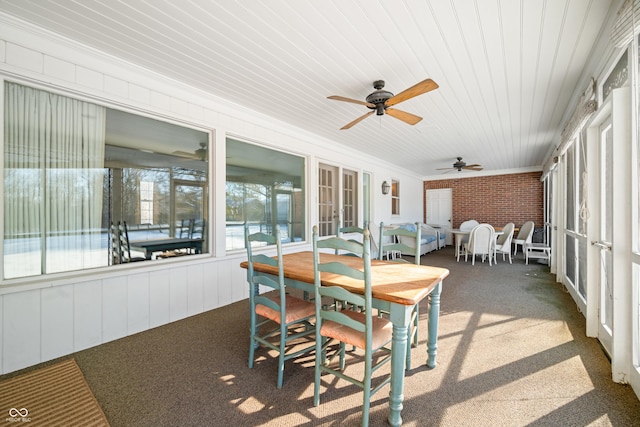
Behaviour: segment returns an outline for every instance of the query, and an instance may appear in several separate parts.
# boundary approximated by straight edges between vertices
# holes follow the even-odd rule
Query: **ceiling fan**
[[[463,169],[466,170],[480,171],[484,169],[483,168],[480,164],[475,164],[467,165],[466,162],[462,161],[462,157],[457,157],[457,161],[453,163],[453,170],[462,171]],[[449,168],[440,168],[436,170],[445,170],[452,171],[452,169],[448,167]]]
[[[182,157],[191,158],[191,159],[204,161],[207,160],[207,142],[199,142],[200,147],[193,152],[178,151],[174,151],[173,154]]]
[[[350,128],[375,112],[379,116],[387,114],[408,124],[415,125],[423,118],[391,107],[402,102],[440,87],[432,79],[427,79],[403,91],[396,95],[388,91],[384,90],[385,82],[381,80],[374,81],[373,86],[376,90],[367,96],[365,101],[357,100],[340,96],[329,96],[328,99],[360,104],[368,107],[371,111],[342,127],[341,131]]]

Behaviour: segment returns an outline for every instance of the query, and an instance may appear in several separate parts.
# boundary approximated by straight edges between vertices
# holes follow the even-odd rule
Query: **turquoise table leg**
[[[428,324],[428,333],[427,352],[428,356],[427,361],[427,366],[430,368],[436,368],[437,343],[440,306],[440,298],[442,286],[442,282],[440,282],[429,295]]]
[[[401,411],[403,407],[404,393],[403,395],[404,385],[405,363],[408,340],[408,334],[412,310],[412,306],[404,306],[396,304],[392,304],[390,314],[390,318],[393,324],[392,342],[391,377],[390,402],[389,401],[390,411],[388,421],[391,426],[396,427],[402,425]]]

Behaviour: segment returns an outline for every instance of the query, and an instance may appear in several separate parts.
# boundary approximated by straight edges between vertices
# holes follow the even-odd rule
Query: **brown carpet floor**
[[[432,370],[426,368],[426,301],[421,305],[420,346],[413,349],[413,368],[406,376],[403,421],[408,426],[640,426],[640,402],[630,386],[611,382],[611,366],[596,340],[585,337],[585,320],[569,296],[542,264],[525,265],[522,258],[490,267],[485,263],[456,263],[451,247],[424,256],[422,263],[451,269],[442,293],[437,362],[438,366]],[[313,407],[313,357],[287,362],[283,389],[276,389],[276,359],[260,348],[255,368],[248,370],[248,301],[241,302],[77,353],[73,355],[112,426],[355,426],[360,424],[362,392],[353,385],[328,377],[319,407]],[[389,390],[387,386],[372,398],[370,426],[387,426]],[[348,357],[353,362],[348,369],[358,369],[358,354]]]

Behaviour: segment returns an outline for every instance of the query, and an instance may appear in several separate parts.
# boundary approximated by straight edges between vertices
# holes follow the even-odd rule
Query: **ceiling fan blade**
[[[461,167],[464,168],[462,169],[469,170],[480,171],[484,169],[478,165],[476,167],[468,166]]]
[[[341,101],[353,103],[366,106],[371,108],[375,108],[375,105],[371,103],[354,99],[344,97],[340,96],[329,96],[328,99],[336,100]]]
[[[350,128],[356,124],[363,120],[375,112],[376,111],[371,111],[367,113],[351,122],[341,128],[341,130],[345,130]]]
[[[410,113],[405,112],[401,110],[390,108],[385,109],[385,113],[393,117],[411,125],[415,125],[422,120],[422,117],[417,116]]]
[[[426,79],[392,97],[385,102],[385,106],[392,106],[409,99],[414,97],[425,93],[438,88],[439,87],[434,81],[430,79]]]
[[[482,167],[482,165],[478,164],[472,164],[468,165],[464,165],[467,167],[475,168],[476,167]]]

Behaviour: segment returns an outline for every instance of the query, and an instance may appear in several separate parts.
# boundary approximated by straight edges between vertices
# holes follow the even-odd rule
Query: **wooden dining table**
[[[411,316],[414,306],[424,299],[428,297],[428,317],[427,366],[434,369],[436,365],[437,339],[440,299],[443,280],[449,275],[449,270],[444,268],[389,261],[371,260],[372,298],[374,307],[388,312],[393,325],[392,342],[390,409],[388,420],[391,426],[398,426],[402,424],[401,412],[402,408],[405,368],[405,361]],[[313,252],[306,251],[283,255],[283,266],[286,285],[308,292],[311,296],[315,292]],[[362,283],[338,274],[321,273],[321,280],[324,286],[340,286],[354,293],[363,293]],[[338,260],[355,268],[362,269],[363,263],[361,258],[351,256],[328,254],[320,254],[322,262]],[[278,276],[277,267],[261,264],[254,264],[254,270]],[[245,269],[249,266],[245,260],[240,266]]]

